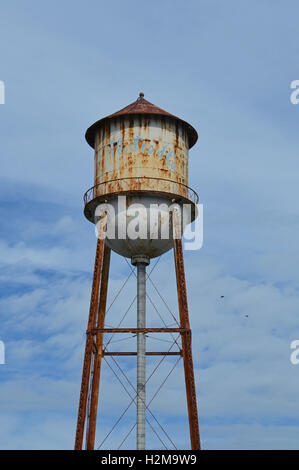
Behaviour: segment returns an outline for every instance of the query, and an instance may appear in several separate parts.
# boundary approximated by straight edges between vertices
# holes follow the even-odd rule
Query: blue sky
[[[190,153],[190,186],[197,190],[204,205],[204,246],[199,252],[186,252],[186,265],[202,443],[205,449],[299,449],[299,367],[290,363],[290,341],[299,339],[298,200],[298,133],[299,107],[290,103],[290,82],[299,78],[298,1],[269,1],[171,0],[146,2],[128,1],[2,1],[0,19],[0,80],[5,81],[6,103],[0,106],[1,193],[0,258],[1,268],[0,339],[6,344],[6,365],[0,365],[0,447],[4,449],[52,449],[73,447],[93,261],[96,241],[92,225],[83,218],[82,195],[93,183],[93,155],[84,138],[85,129],[96,120],[129,104],[143,91],[146,99],[189,122],[199,131],[199,141]],[[179,448],[188,446],[183,374],[181,366],[175,370],[151,407]],[[96,440],[99,444],[114,420],[128,402],[108,367],[103,367],[101,421]],[[172,309],[176,311],[175,280],[170,271],[171,253],[161,258],[152,276]],[[129,272],[127,264],[115,255],[112,264],[109,297],[111,301]],[[107,322],[115,324],[134,296],[135,284],[131,277],[126,294],[112,308]],[[104,444],[114,449],[134,421],[133,408],[115,433]],[[148,386],[151,394],[174,362],[169,361]],[[148,447],[155,448],[160,445],[148,429]],[[135,363],[122,363],[134,380]],[[150,286],[149,293],[162,311],[163,305]],[[156,322],[155,312],[149,306],[148,321]],[[133,308],[128,316],[128,324],[136,321]],[[125,444],[134,448],[134,435]]]

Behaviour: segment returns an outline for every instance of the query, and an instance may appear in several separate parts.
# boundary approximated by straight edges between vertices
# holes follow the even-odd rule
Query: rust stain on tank
[[[95,193],[103,195],[132,190],[155,191],[186,196],[186,189],[184,185],[188,185],[188,154],[189,146],[187,128],[178,118],[174,119],[165,115],[150,115],[142,114],[117,116],[117,112],[114,117],[107,120],[97,129],[95,143],[95,185],[102,183]]]

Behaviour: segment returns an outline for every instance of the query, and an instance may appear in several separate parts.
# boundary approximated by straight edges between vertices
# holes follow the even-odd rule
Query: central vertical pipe
[[[146,367],[145,360],[146,340],[145,333],[137,333],[137,450],[145,450],[145,401],[146,397],[145,388],[146,373],[145,371]],[[145,303],[146,283],[146,266],[142,263],[138,263],[137,266],[137,328],[146,328],[146,307]]]
[[[143,332],[138,332],[137,335],[137,450],[145,450],[145,424],[146,402],[146,334]],[[143,329],[146,328],[146,267],[149,263],[149,258],[146,256],[137,256],[132,257],[132,264],[137,266],[137,328]]]

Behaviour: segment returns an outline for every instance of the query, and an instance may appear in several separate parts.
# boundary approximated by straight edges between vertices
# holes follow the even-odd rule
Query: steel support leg
[[[93,351],[94,337],[90,330],[96,327],[97,314],[99,299],[99,286],[101,277],[103,258],[105,240],[99,238],[97,242],[92,288],[88,324],[85,350],[81,385],[78,414],[75,443],[75,450],[82,450],[83,439],[86,416],[86,412],[90,375],[92,357]]]
[[[185,380],[187,401],[189,423],[191,447],[192,450],[200,450],[200,439],[198,419],[197,405],[195,384],[192,354],[191,335],[187,299],[182,243],[180,236],[174,239],[174,251],[177,289],[180,320],[180,327],[187,330],[181,334],[182,340],[182,350],[184,365]],[[173,218],[173,223],[174,233],[180,234],[178,225],[180,222],[174,211]]]
[[[86,450],[94,450],[96,425],[98,404],[99,391],[100,375],[104,333],[97,331],[95,344],[94,361],[90,404],[88,424]],[[110,262],[110,249],[106,244],[104,251],[103,265],[100,290],[100,296],[97,321],[97,328],[104,328],[105,320],[107,293]]]

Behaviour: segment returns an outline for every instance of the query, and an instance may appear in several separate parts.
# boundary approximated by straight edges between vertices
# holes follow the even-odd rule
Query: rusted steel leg
[[[189,422],[191,446],[191,450],[200,450],[200,439],[198,419],[197,405],[195,384],[192,354],[191,335],[188,310],[186,286],[183,255],[182,242],[179,236],[174,241],[174,252],[177,287],[180,322],[180,327],[186,329],[186,331],[181,333],[182,341],[182,352],[183,356],[186,390]],[[173,219],[173,223],[174,233],[179,233],[177,230],[179,221],[174,210]]]
[[[91,297],[86,342],[84,359],[79,404],[77,424],[75,443],[75,450],[82,450],[85,420],[86,418],[86,412],[88,392],[90,376],[91,363],[93,350],[94,337],[90,330],[96,327],[96,318],[98,309],[99,297],[99,285],[101,276],[105,239],[98,238],[95,260]]]
[[[90,404],[88,428],[87,433],[87,444],[86,446],[87,450],[93,450],[94,448],[98,403],[100,375],[104,333],[98,331],[96,337],[96,346],[95,351],[93,372]],[[102,272],[99,305],[97,323],[97,328],[104,328],[106,307],[110,260],[110,249],[106,244],[104,251],[104,255]]]

